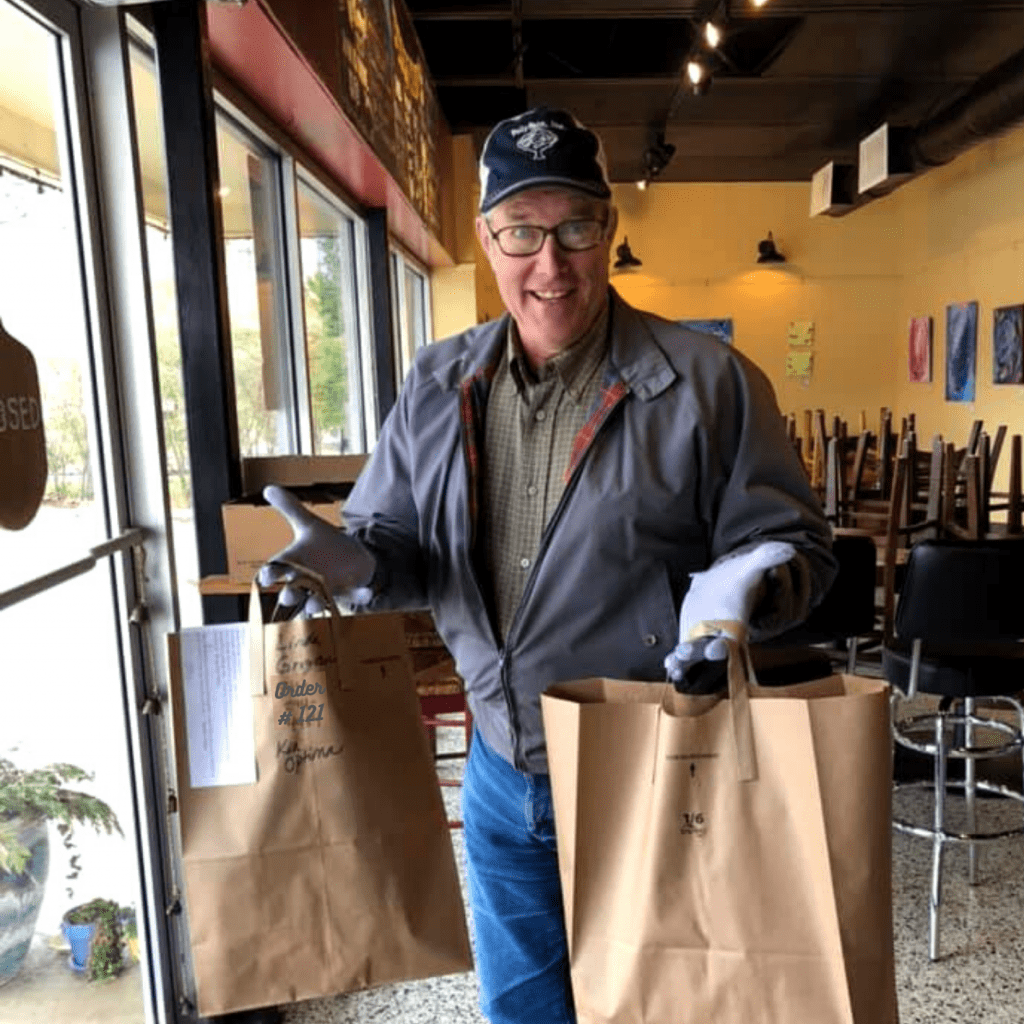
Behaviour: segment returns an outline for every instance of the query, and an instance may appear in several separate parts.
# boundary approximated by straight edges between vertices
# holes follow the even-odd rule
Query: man
[[[750,625],[753,640],[773,634],[802,619],[832,581],[829,531],[785,433],[770,384],[736,349],[627,306],[608,285],[608,263],[617,222],[597,137],[564,112],[539,108],[496,125],[483,146],[478,234],[509,314],[421,351],[370,459],[346,504],[347,535],[315,520],[278,488],[267,497],[292,520],[297,539],[278,559],[316,570],[336,592],[368,584],[379,608],[429,604],[464,681],[477,728],[463,783],[464,833],[482,1010],[494,1024],[569,1024],[574,1021],[539,697],[556,680],[593,675],[662,681],[702,652],[690,641],[715,629],[702,623],[731,620]],[[271,564],[267,576],[287,577]]]

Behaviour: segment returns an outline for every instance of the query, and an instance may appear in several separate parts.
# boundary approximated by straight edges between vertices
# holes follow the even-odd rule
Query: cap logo
[[[548,150],[552,148],[558,141],[558,136],[545,121],[533,121],[522,127],[511,129],[511,135],[517,136],[515,144],[517,148],[527,153],[536,161],[543,159]]]

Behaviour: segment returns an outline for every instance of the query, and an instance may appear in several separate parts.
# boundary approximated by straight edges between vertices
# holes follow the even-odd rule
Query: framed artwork
[[[932,318],[928,316],[911,318],[909,325],[908,356],[909,378],[910,382],[932,382]]]
[[[681,326],[700,333],[709,334],[728,344],[733,343],[733,322],[731,318],[723,318],[719,319],[685,319],[678,321]]]
[[[948,305],[946,309],[946,381],[945,396],[948,401],[973,402],[975,397],[978,302],[972,302]]]
[[[1022,345],[1022,327],[1024,327],[1024,304],[995,308],[993,318],[993,383],[1024,383],[1024,345]]]

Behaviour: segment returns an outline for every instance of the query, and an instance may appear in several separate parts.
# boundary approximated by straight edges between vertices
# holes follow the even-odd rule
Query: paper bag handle
[[[728,649],[728,666],[727,671],[728,693],[738,774],[739,781],[756,781],[758,774],[753,732],[750,696],[751,687],[757,685],[756,679],[747,641],[748,629],[744,624],[734,621],[715,621],[704,624],[720,634]]]
[[[258,582],[258,576],[254,576],[250,589],[248,617],[249,621],[250,693],[254,696],[261,696],[267,693],[265,671],[264,619],[260,597],[260,586]],[[323,580],[319,575],[303,568],[297,583],[316,594],[330,614],[332,636],[336,651],[340,651],[342,638],[340,613]]]

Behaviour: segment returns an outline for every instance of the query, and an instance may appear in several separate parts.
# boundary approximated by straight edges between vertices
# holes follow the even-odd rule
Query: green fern
[[[64,783],[92,780],[92,775],[77,766],[65,763],[57,763],[29,771],[18,768],[9,760],[0,758],[0,871],[16,874],[24,872],[32,853],[18,838],[20,825],[15,821],[53,820],[66,838],[70,835],[74,824],[89,824],[98,832],[123,834],[113,810],[103,800],[83,792],[65,788]]]

